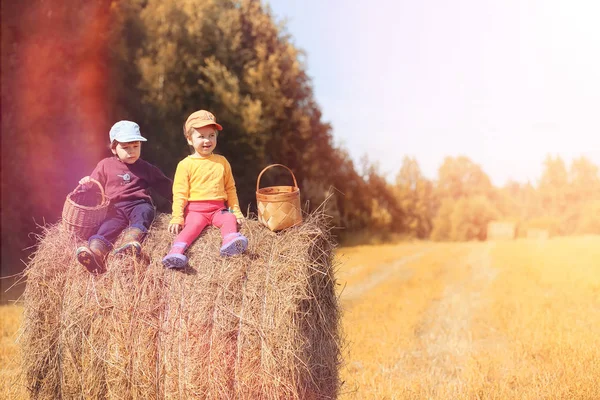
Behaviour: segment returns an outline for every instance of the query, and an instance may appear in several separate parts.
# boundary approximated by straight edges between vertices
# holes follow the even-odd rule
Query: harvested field
[[[344,384],[340,390],[340,399],[595,399],[600,398],[600,350],[595,344],[600,333],[600,236],[552,238],[545,241],[522,239],[511,241],[464,243],[431,243],[425,250],[422,243],[417,245],[377,246],[339,250],[344,260],[339,273],[340,284],[348,284],[341,294],[341,304],[344,311],[343,327],[348,345],[344,353],[345,362],[341,374]],[[383,271],[392,271],[375,285],[364,286]],[[390,261],[385,255],[393,252],[399,254],[398,259]],[[373,260],[367,268],[362,261],[366,259]],[[357,286],[366,290],[356,291]]]

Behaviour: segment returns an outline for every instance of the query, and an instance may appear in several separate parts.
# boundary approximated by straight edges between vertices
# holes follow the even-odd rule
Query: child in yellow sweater
[[[235,184],[230,165],[225,157],[213,153],[217,143],[218,132],[224,128],[217,123],[213,114],[205,110],[199,110],[189,116],[184,126],[184,133],[188,144],[194,148],[194,153],[178,163],[173,183],[173,213],[168,229],[172,233],[177,235],[169,253],[162,261],[166,268],[185,268],[189,259],[184,255],[185,251],[209,224],[220,228],[222,237],[221,256],[230,256],[243,253],[247,249],[248,239],[238,232],[238,224],[242,223],[244,217],[240,209]]]

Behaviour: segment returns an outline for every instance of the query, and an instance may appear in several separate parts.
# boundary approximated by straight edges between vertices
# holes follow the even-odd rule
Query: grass
[[[344,352],[342,399],[600,399],[600,347],[596,346],[600,331],[600,236],[557,238],[541,241],[524,239],[483,243],[441,243],[419,242],[388,245],[348,247],[339,249],[338,256],[342,263],[338,274],[343,312],[342,325],[347,340]],[[22,309],[15,305],[0,307],[1,328],[0,369],[0,398],[26,399],[23,387],[15,384],[19,372],[16,340]]]
[[[15,342],[17,338],[18,332],[21,322],[23,308],[18,305],[0,305],[0,399],[27,399],[25,391],[20,383],[19,349]]]

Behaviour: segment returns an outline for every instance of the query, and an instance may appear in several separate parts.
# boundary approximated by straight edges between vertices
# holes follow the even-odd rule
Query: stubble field
[[[600,347],[596,345],[600,332],[600,236],[468,243],[436,243],[422,242],[342,248],[337,252],[340,263],[338,278],[343,315],[342,326],[345,338],[340,399],[600,399]],[[28,398],[19,380],[18,348],[15,342],[22,312],[20,306],[1,306],[0,314],[0,398],[16,399]]]

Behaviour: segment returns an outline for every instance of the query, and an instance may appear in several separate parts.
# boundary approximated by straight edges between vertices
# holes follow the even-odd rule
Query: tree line
[[[200,108],[212,110],[224,128],[217,148],[232,164],[242,208],[254,211],[256,179],[262,169],[272,163],[282,163],[293,169],[309,211],[325,202],[342,241],[361,232],[383,236],[396,234],[423,239],[448,240],[485,239],[485,226],[490,220],[511,218],[533,226],[545,226],[557,234],[598,232],[598,169],[586,159],[577,160],[567,169],[560,158],[548,158],[539,185],[512,183],[496,189],[482,169],[465,157],[447,157],[433,180],[424,178],[415,159],[407,156],[392,183],[367,159],[357,166],[343,147],[335,145],[332,126],[324,121],[306,70],[306,55],[296,47],[284,24],[276,20],[268,6],[257,0],[181,0],[79,1],[12,0],[2,4],[2,275],[22,269],[23,250],[36,241],[30,234],[40,224],[58,221],[66,194],[73,190],[79,178],[88,174],[100,158],[109,155],[107,133],[111,125],[122,118],[137,121],[148,140],[141,155],[172,176],[178,161],[190,153],[181,128],[188,114]],[[292,183],[286,171],[270,170],[260,183],[264,186]]]
[[[517,225],[517,235],[524,236],[529,228],[545,229],[551,235],[600,234],[600,182],[597,166],[585,157],[575,158],[568,167],[561,157],[548,155],[543,163],[542,175],[537,183],[510,182],[499,188],[495,187],[481,167],[466,157],[446,157],[439,169],[437,179],[429,180],[423,177],[415,159],[406,157],[391,189],[400,205],[406,212],[402,225],[404,231],[415,237],[454,241],[475,240],[485,240],[487,236],[487,224],[492,221],[511,221]]]

